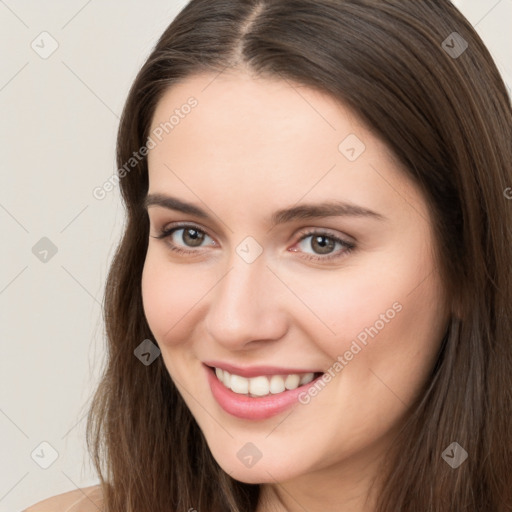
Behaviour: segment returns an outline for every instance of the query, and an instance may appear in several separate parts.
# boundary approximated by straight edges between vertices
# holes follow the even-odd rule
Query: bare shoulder
[[[22,512],[101,512],[103,508],[101,488],[99,484],[63,493],[46,499],[35,504],[28,508]]]

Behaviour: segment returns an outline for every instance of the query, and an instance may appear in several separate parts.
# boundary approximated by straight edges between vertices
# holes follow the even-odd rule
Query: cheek
[[[304,277],[296,280],[293,288],[316,315],[306,315],[303,325],[307,331],[313,333],[313,326],[324,334],[314,337],[333,361],[344,355],[351,372],[357,373],[361,378],[367,378],[369,369],[383,369],[384,374],[395,371],[399,362],[404,364],[403,375],[418,372],[423,375],[428,370],[437,351],[448,319],[443,292],[438,273],[432,270],[433,264],[423,251],[416,250],[401,255],[397,253],[389,254],[368,266],[346,269],[339,281],[332,275]]]
[[[407,279],[403,272],[398,275],[389,275],[388,270],[383,268],[382,262],[375,262],[371,265],[361,264],[334,272],[322,272],[318,271],[287,276],[287,282],[298,298],[308,307],[309,311],[294,317],[302,323],[304,330],[311,334],[315,340],[323,340],[328,353],[334,357],[349,349],[352,340],[359,339],[362,343],[369,338],[368,330],[375,325],[380,331],[396,318],[405,294],[403,290],[409,291]]]
[[[417,274],[403,272],[400,278],[374,285],[367,299],[362,295],[354,298],[344,313],[346,320],[346,333],[336,348],[331,351],[333,359],[342,354],[343,360],[342,379],[338,381],[349,396],[358,398],[350,404],[358,403],[368,416],[375,420],[379,417],[391,419],[402,414],[405,404],[411,404],[427,380],[433,367],[449,317],[445,308],[438,274],[434,272],[418,286]]]
[[[144,312],[151,331],[160,345],[175,345],[185,341],[191,316],[194,306],[204,293],[204,285],[191,270],[192,266],[177,267],[164,259],[158,250],[150,247],[148,251],[142,275],[142,296]]]

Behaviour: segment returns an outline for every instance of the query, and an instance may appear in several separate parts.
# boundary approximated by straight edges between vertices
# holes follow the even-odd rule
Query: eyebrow
[[[270,218],[270,225],[273,227],[279,224],[287,223],[296,220],[304,220],[335,216],[343,216],[366,217],[373,218],[377,220],[385,220],[384,216],[378,213],[363,207],[350,203],[338,201],[328,201],[323,203],[311,204],[304,204],[290,207],[278,210],[273,213]],[[210,219],[210,215],[206,211],[195,205],[176,198],[162,194],[157,193],[153,194],[148,194],[145,199],[143,205],[146,210],[151,206],[159,206],[168,209],[179,211],[186,214],[190,214],[205,219]]]

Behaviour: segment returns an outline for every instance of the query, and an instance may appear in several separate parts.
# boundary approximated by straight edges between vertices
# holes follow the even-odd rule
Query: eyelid
[[[331,260],[339,260],[356,249],[356,245],[355,241],[348,240],[343,236],[337,234],[333,234],[328,228],[309,228],[299,235],[299,239],[294,245],[294,247],[311,236],[317,236],[329,238],[335,242],[335,244],[340,244],[343,248],[342,250],[338,250],[332,253],[329,253],[325,255],[306,253],[305,259],[320,262],[328,262]],[[298,252],[297,250],[291,249],[292,252]]]
[[[353,237],[346,234],[342,234],[335,230],[330,228],[322,227],[307,227],[300,230],[298,236],[302,238],[303,237],[308,235],[321,234],[326,235],[330,237],[340,239],[347,243],[356,243],[356,239]]]
[[[301,241],[303,237],[315,234],[321,234],[328,235],[334,238],[338,238],[347,243],[356,243],[356,238],[346,235],[339,235],[332,228],[318,227],[307,227],[300,229],[298,235],[299,239],[296,241]],[[207,234],[210,238],[215,239],[209,232],[207,228],[198,223],[192,221],[190,222],[179,221],[172,223],[166,224],[161,228],[157,229],[160,234],[155,238],[164,238],[165,234],[175,229],[189,227],[195,228]]]
[[[205,234],[214,240],[216,238],[212,236],[206,228],[199,224],[192,222],[176,222],[174,223],[166,224],[161,228],[156,230],[160,233],[154,238],[162,239],[170,235],[172,231],[180,229],[188,228],[192,228],[197,230]]]

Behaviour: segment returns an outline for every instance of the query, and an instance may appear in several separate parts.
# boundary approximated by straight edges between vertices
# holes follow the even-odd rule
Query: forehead
[[[339,198],[387,209],[397,200],[396,190],[401,189],[404,197],[413,193],[398,163],[385,144],[372,134],[349,108],[326,93],[286,80],[254,78],[241,73],[195,75],[169,88],[158,103],[151,125],[151,134],[158,133],[159,137],[152,136],[156,145],[148,154],[150,192],[165,192],[171,190],[191,199],[196,195],[213,194],[234,200],[236,195],[242,202],[251,200],[294,204],[307,196],[307,200],[321,199],[327,194],[344,196]],[[394,189],[384,182],[394,181]]]
[[[186,105],[192,98],[198,103],[190,112],[173,121],[174,125],[167,138],[180,138],[180,134],[200,137],[206,134],[211,146],[217,145],[225,150],[231,145],[233,151],[243,143],[243,149],[257,146],[265,154],[265,147],[272,149],[286,147],[291,143],[297,146],[306,139],[313,143],[324,139],[326,147],[337,149],[336,141],[343,132],[363,131],[356,116],[346,107],[327,94],[287,80],[263,78],[255,78],[246,74],[231,71],[216,75],[204,73],[190,77],[168,89],[158,104],[152,122],[152,131],[166,124],[176,111],[189,111]],[[236,137],[226,140],[226,133]],[[312,140],[313,133],[318,135]]]

